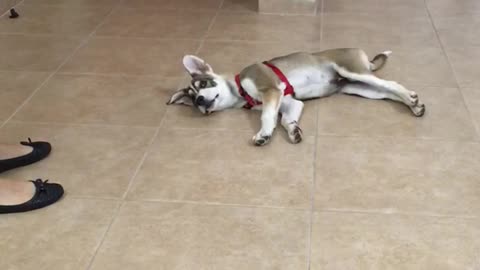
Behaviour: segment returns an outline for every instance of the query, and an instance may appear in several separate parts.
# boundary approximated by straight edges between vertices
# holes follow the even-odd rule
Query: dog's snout
[[[205,96],[198,96],[195,101],[196,105],[200,106],[204,106],[206,102],[205,98],[203,97]]]

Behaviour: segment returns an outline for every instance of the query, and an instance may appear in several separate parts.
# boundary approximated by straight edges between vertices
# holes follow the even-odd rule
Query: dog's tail
[[[393,51],[385,51],[381,53],[376,55],[370,62],[370,67],[371,71],[376,71],[382,68],[385,64],[389,56],[392,52]]]

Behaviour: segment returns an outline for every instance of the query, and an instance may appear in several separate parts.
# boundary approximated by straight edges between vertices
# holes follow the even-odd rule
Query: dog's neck
[[[229,103],[229,107],[232,108],[238,108],[242,107],[247,103],[246,101],[240,94],[238,86],[234,78],[234,76],[230,76],[226,75],[228,76],[222,76],[225,80],[227,83],[227,85],[231,94],[231,102]]]

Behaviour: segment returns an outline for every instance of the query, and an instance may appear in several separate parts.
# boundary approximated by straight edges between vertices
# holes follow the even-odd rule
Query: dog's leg
[[[274,130],[276,128],[278,116],[281,100],[283,96],[282,92],[278,89],[270,89],[263,93],[262,98],[263,106],[262,104],[261,126],[262,124],[260,131],[253,137],[253,141],[255,145],[260,146],[267,144],[270,140]]]
[[[348,71],[344,68],[339,67],[335,65],[335,69],[339,75],[345,78],[350,81],[362,82],[362,83],[373,86],[377,91],[386,92],[384,97],[401,102],[408,106],[415,116],[419,117],[424,115],[425,111],[425,105],[419,101],[418,96],[414,91],[410,91],[398,83],[393,81],[384,80],[379,78],[372,74],[360,74]]]
[[[301,142],[303,138],[303,133],[299,126],[299,121],[303,110],[304,104],[303,102],[296,99],[289,95],[284,97],[281,104],[280,108],[281,118],[281,124],[286,130],[288,134],[290,141],[295,144]]]
[[[371,85],[359,82],[350,82],[343,86],[340,92],[346,94],[351,95],[355,95],[363,97],[370,99],[388,99],[400,102],[403,102],[403,100],[397,96],[392,93],[378,88]]]

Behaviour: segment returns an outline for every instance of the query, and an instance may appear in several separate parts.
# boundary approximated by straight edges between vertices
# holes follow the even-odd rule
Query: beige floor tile
[[[151,9],[138,9],[122,8],[115,11],[100,28],[96,33],[99,36],[115,36],[138,37],[171,38],[189,38],[200,39],[204,37],[215,14],[213,11],[208,12],[186,11],[159,10]]]
[[[79,36],[85,36],[91,33],[95,28],[105,17],[110,11],[111,7],[92,7],[76,8],[56,6],[37,6],[21,5],[15,8],[20,15],[21,13],[21,19],[13,20],[7,16],[0,18],[0,33],[14,33],[37,34],[53,34]]]
[[[339,12],[368,13],[374,18],[378,15],[387,15],[392,14],[396,15],[401,14],[405,14],[404,17],[419,16],[428,16],[427,10],[424,1],[412,0],[405,0],[401,1],[391,0],[364,0],[360,1],[352,0],[324,0],[324,13]]]
[[[264,15],[241,13],[228,13],[230,14],[220,13],[216,19],[208,35],[208,39],[227,40],[234,40],[284,42],[287,40],[303,43],[312,41],[319,42],[320,38],[321,19],[311,16],[291,16],[269,15]]]
[[[222,9],[220,9],[224,12],[245,12],[254,13],[258,12],[258,0],[224,0],[223,2]]]
[[[218,160],[222,161],[229,160],[264,160],[269,157],[276,157],[277,164],[288,164],[304,159],[310,159],[313,152],[312,145],[315,139],[311,137],[305,137],[303,142],[295,145],[290,143],[277,132],[273,136],[271,143],[262,148],[254,147],[251,141],[253,134],[246,132],[236,132],[194,129],[162,129],[156,142],[155,146],[159,155],[157,158],[164,161],[173,160],[177,161],[182,160]],[[168,155],[163,154],[168,153]]]
[[[2,15],[6,12],[8,12],[8,10],[20,2],[20,0],[2,0],[0,3],[0,15]]]
[[[480,13],[480,2],[476,0],[460,0],[462,1],[454,0],[426,0],[427,5],[430,12],[434,17],[446,16],[450,15],[472,13]]]
[[[306,137],[302,143],[295,145],[291,144],[277,132],[271,144],[262,149],[257,148],[248,143],[253,133],[239,132],[215,131],[185,129],[162,131],[135,180],[128,199],[177,200],[237,204],[278,206],[285,207],[308,208],[310,201],[310,193],[313,169],[312,164],[314,145],[313,137]]]
[[[59,67],[62,62],[66,59],[81,42],[79,38],[68,37],[36,36],[14,35],[0,35],[0,51],[9,53],[3,53],[0,57],[0,70],[33,71],[53,71]]]
[[[445,16],[434,18],[435,26],[442,42],[449,47],[463,46],[467,45],[478,46],[480,45],[480,17],[480,9],[478,14],[468,14]]]
[[[42,1],[36,0],[25,0],[24,3],[26,5],[31,5],[38,6],[42,5],[49,6],[66,6],[75,8],[76,7],[112,7],[116,5],[119,1],[120,0],[40,0]]]
[[[335,37],[324,39],[321,49],[348,48],[360,48],[364,50],[371,60],[378,53],[389,50],[393,52],[390,56],[386,65],[374,74],[385,79],[397,81],[407,87],[420,86],[457,87],[457,85],[454,74],[449,64],[446,56],[440,46],[401,46],[388,44],[357,42],[347,42],[340,40]]]
[[[88,73],[126,74],[137,75],[176,76],[182,76],[185,72],[182,63],[182,57],[186,54],[194,53],[199,44],[199,41],[190,40],[186,41],[127,38],[93,38],[73,56],[71,60],[61,69],[61,72]]]
[[[390,139],[356,138],[337,138],[319,137],[317,144],[315,203],[316,209],[332,209],[370,211],[399,212],[424,214],[459,215],[479,215],[480,195],[480,185],[477,180],[480,169],[479,153],[480,145],[476,143],[454,142],[435,140],[413,140],[400,138]]]
[[[119,76],[102,76],[80,75],[57,74],[50,80],[42,88],[15,116],[14,120],[36,122],[65,123],[93,123],[116,124],[139,126],[158,126],[164,114],[166,108],[165,104],[173,90],[178,86],[179,78],[141,77]]]
[[[320,6],[321,0],[311,0],[307,1],[301,0],[259,0],[259,11],[263,13],[291,14],[314,15],[317,13],[317,5]]]
[[[463,269],[478,269],[478,254],[480,246],[480,224],[478,220],[470,219],[431,217],[419,217],[386,215],[327,213],[318,213],[314,218],[312,246],[311,270],[342,270],[351,269],[364,270],[407,269],[412,270],[435,269],[440,270]]]
[[[428,16],[408,16],[408,20],[404,14],[377,14],[373,15],[364,13],[348,12],[350,13],[332,13],[324,13],[324,19],[323,40],[334,39],[343,43],[348,44],[362,43],[363,44],[382,44],[394,46],[438,46],[438,40],[432,24]]]
[[[47,77],[50,73],[36,72],[0,72],[0,80],[2,83],[0,86],[0,121],[6,120],[26,99]]]
[[[217,10],[220,6],[222,0],[121,0],[121,5],[126,7],[141,8],[167,9],[193,10]]]
[[[274,209],[260,209],[174,204],[128,203],[122,209],[99,251],[93,264],[92,270],[127,269],[137,268],[146,270],[207,269],[306,269],[308,214],[302,211],[293,211]]]
[[[30,137],[34,140],[47,140],[52,144],[53,150],[50,156],[45,160],[27,167],[7,172],[1,176],[17,179],[30,179],[43,178],[62,183],[71,196],[106,197],[121,197],[126,190],[130,180],[146,149],[147,145],[155,132],[155,128],[114,127],[86,126],[41,125],[14,123],[9,123],[1,129],[0,142],[15,144]]]
[[[447,55],[455,73],[458,83],[462,87],[480,87],[480,62],[475,60],[480,58],[480,46],[452,46],[446,48]]]
[[[420,99],[426,106],[426,114],[420,118],[415,117],[406,105],[395,102],[380,100],[369,100],[353,96],[340,95],[322,99],[318,106],[318,134],[349,136],[381,137],[383,136],[429,138],[443,138],[465,140],[474,140],[478,138],[475,129],[460,92],[457,88],[421,87],[410,88],[416,91]]]
[[[476,124],[476,128],[480,128],[480,93],[479,89],[475,88],[463,88],[461,90],[465,99],[466,104],[469,111],[472,117]]]
[[[117,206],[117,202],[105,200],[85,200],[69,198],[67,189],[67,196],[57,203],[46,208],[23,214],[2,215],[0,222],[0,247],[2,251],[0,269],[19,270],[47,270],[56,269],[69,270],[86,269],[109,224]]]

